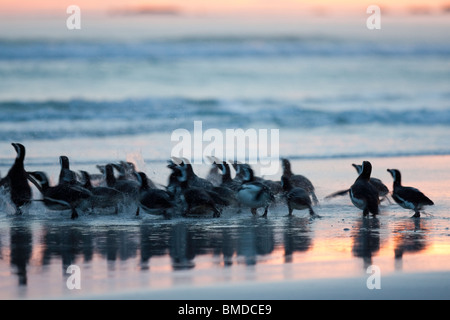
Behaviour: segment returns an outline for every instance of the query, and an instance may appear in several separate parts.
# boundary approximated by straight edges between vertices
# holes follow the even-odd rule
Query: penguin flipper
[[[339,196],[343,196],[347,194],[350,190],[351,189],[348,189],[344,190],[338,191],[329,195],[324,198],[327,199],[328,199]]]

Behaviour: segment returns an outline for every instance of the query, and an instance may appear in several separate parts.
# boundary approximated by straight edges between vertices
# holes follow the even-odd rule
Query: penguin
[[[240,169],[244,166],[248,166],[249,165],[239,163],[239,162],[230,160],[230,162],[232,165],[235,171],[235,176],[233,180],[234,181],[238,184],[239,188],[240,186],[244,180],[245,173],[244,170]]]
[[[80,171],[84,181],[83,187],[91,192],[92,196],[86,201],[87,206],[93,210],[96,208],[110,208],[114,206],[116,215],[118,212],[118,208],[119,204],[125,200],[123,193],[115,189],[110,187],[100,186],[94,187],[91,182],[90,174],[86,171]]]
[[[285,158],[281,158],[282,162],[283,173],[282,175],[287,177],[290,181],[291,185],[294,187],[299,187],[303,189],[312,197],[312,201],[314,205],[317,205],[319,201],[315,193],[315,189],[312,183],[309,179],[302,175],[297,174],[293,174],[292,170],[291,169],[291,165],[289,160]]]
[[[243,166],[242,169],[244,171],[243,182],[238,190],[237,196],[239,203],[245,206],[250,207],[253,215],[257,215],[257,208],[264,207],[264,212],[262,217],[267,217],[268,209],[270,205],[275,199],[273,194],[268,186],[261,182],[255,180],[254,174],[252,169],[248,166]]]
[[[426,196],[419,190],[412,187],[402,186],[401,181],[401,174],[399,170],[395,169],[386,169],[392,176],[394,181],[393,184],[393,190],[392,197],[397,204],[406,209],[414,210],[414,214],[412,217],[416,218],[420,218],[420,210],[422,210],[424,206],[429,206],[434,205],[434,202]]]
[[[376,216],[379,212],[379,201],[378,192],[374,186],[370,182],[370,177],[372,170],[372,164],[368,161],[364,161],[362,165],[362,170],[360,174],[354,183],[350,188],[349,194],[352,202],[355,206],[363,211],[363,215],[366,216],[370,213]]]
[[[207,157],[211,163],[210,169],[205,179],[210,182],[215,186],[217,186],[221,185],[222,180],[222,176],[219,170],[218,164],[220,164],[220,160],[215,157]]]
[[[309,209],[310,216],[317,216],[314,211],[312,207],[312,202],[310,197],[307,192],[303,189],[298,187],[293,187],[288,177],[283,175],[281,178],[281,184],[283,188],[284,194],[288,208],[289,216],[292,216],[293,209],[299,210]]]
[[[137,179],[140,184],[139,205],[136,212],[136,216],[139,216],[140,210],[141,209],[150,214],[163,215],[167,218],[169,218],[168,211],[173,207],[173,203],[170,195],[167,191],[159,189],[151,188],[148,182],[147,175],[143,172],[136,172],[135,174]]]
[[[136,171],[134,163],[130,162],[121,161],[118,163],[112,163],[113,167],[117,170],[119,174],[117,178],[119,180],[126,180],[135,179],[136,177],[135,175]]]
[[[47,175],[41,171],[34,172],[29,172],[29,180],[34,183],[41,192],[43,197],[42,201],[48,209],[57,211],[72,210],[71,219],[75,219],[78,218],[78,213],[76,209],[83,201],[91,197],[92,193],[88,190],[82,187],[65,183],[50,187]]]
[[[166,188],[165,188],[168,193],[171,194],[172,198],[176,199],[180,199],[181,193],[181,185],[180,181],[181,173],[181,169],[172,160],[168,160],[167,168],[171,169],[172,171],[168,178],[168,182]]]
[[[127,200],[138,201],[139,197],[140,184],[136,180],[122,179],[120,180],[115,178],[114,171],[114,166],[111,164],[107,164],[105,167],[106,183],[108,187],[113,188],[119,191],[124,195]]]
[[[221,177],[219,186],[220,185],[221,186],[227,187],[233,190],[237,190],[239,187],[241,183],[234,183],[232,178],[231,177],[230,167],[228,163],[225,161],[220,162],[214,164],[218,169],[220,173]]]
[[[193,214],[197,214],[204,215],[210,212],[213,212],[213,217],[221,217],[221,212],[218,207],[218,203],[221,204],[222,199],[215,193],[202,187],[192,186],[189,185],[188,171],[189,171],[188,167],[184,166],[179,167],[181,175],[177,177],[178,181],[179,179],[182,196],[185,204],[185,209],[183,215],[188,216]]]
[[[377,189],[380,199],[380,201],[385,198],[388,199],[385,197],[389,194],[389,190],[388,188],[381,180],[377,178],[371,177],[369,180],[370,184],[371,184]],[[356,170],[359,175],[362,171],[362,165],[354,164],[351,165],[356,169]]]
[[[234,179],[233,180],[235,184],[238,184],[238,188],[240,188],[242,183],[243,182],[248,171],[250,170],[254,172],[252,168],[249,164],[245,163],[243,163],[233,162],[232,164],[234,168],[236,171],[236,175]],[[261,177],[253,176],[253,180],[262,183],[268,187],[273,195],[278,195],[281,191],[282,193],[282,187],[280,181],[272,181],[274,180],[265,179]]]
[[[25,206],[30,204],[32,200],[32,191],[30,186],[28,182],[28,174],[24,168],[24,163],[25,155],[26,151],[24,145],[17,143],[11,143],[17,154],[15,161],[5,177],[0,181],[0,187],[4,186],[9,192],[11,200],[16,208],[16,214],[22,214],[22,208]]]
[[[62,184],[67,183],[73,185],[77,185],[81,186],[81,183],[77,180],[77,176],[76,172],[72,171],[70,168],[69,158],[67,156],[63,155],[59,158],[61,169],[60,168],[59,180],[59,184]]]
[[[244,176],[245,172],[241,168],[244,166],[236,161],[232,162],[230,161],[235,171],[235,177],[231,179],[231,174],[230,167],[227,162],[223,162],[226,163],[226,172],[222,170],[222,182],[227,184],[228,187],[235,191],[238,191],[242,184],[244,180]]]
[[[113,167],[118,171],[119,175],[116,180],[136,180],[137,178],[136,173],[137,175],[136,167],[134,163],[130,162],[121,161],[117,164],[113,163]],[[146,175],[147,179],[147,183],[150,188],[157,188],[156,184]]]
[[[387,186],[379,179],[378,178],[370,177],[369,182],[371,184],[377,189],[380,200],[380,202],[385,199],[387,199],[389,203],[390,202],[387,196],[389,194],[389,190]],[[346,189],[331,194],[325,197],[325,199],[333,198],[334,197],[338,196],[342,196],[346,194],[350,191],[350,189]],[[351,165],[357,170],[358,175],[361,174],[362,170],[362,165],[354,164]]]
[[[181,162],[180,159],[176,159],[176,162],[178,162],[180,167],[184,169],[184,171],[186,174],[187,183],[189,187],[195,187],[204,188],[210,190],[215,186],[209,181],[198,176],[193,170],[192,164],[186,159],[183,159]]]
[[[216,163],[215,165],[220,173],[221,177],[221,183],[213,188],[216,193],[220,194],[222,199],[223,199],[230,205],[237,205],[237,190],[240,186],[236,186],[231,178],[229,165],[224,161],[221,163]]]

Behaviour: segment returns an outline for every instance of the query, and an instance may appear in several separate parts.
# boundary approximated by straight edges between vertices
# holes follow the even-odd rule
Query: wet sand
[[[252,282],[237,284],[217,284],[193,288],[189,286],[181,286],[173,289],[153,290],[144,290],[136,292],[125,292],[118,295],[89,296],[85,298],[96,299],[127,299],[136,300],[140,299],[159,300],[282,300],[403,300],[448,300],[450,296],[450,286],[449,282],[450,272],[435,272],[431,273],[403,273],[383,275],[379,288],[367,289],[367,276],[355,277],[291,280],[287,280],[272,282]]]

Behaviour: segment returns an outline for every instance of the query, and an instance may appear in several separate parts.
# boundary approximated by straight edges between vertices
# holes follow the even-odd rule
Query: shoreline
[[[114,300],[118,299],[125,300],[178,300],[182,301],[197,300],[446,300],[450,299],[450,281],[443,281],[443,279],[450,279],[450,270],[433,272],[395,273],[381,276],[380,287],[370,289],[367,284],[369,275],[357,277],[308,279],[258,282],[246,282],[239,284],[234,283],[230,284],[223,283],[203,286],[179,286],[175,288],[152,290],[140,290],[133,292],[123,292],[115,294],[77,295],[76,299],[83,299],[94,300],[101,299]]]

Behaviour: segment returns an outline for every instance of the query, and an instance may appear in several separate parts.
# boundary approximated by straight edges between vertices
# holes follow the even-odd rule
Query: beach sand
[[[225,301],[236,300],[350,300],[448,300],[450,296],[450,286],[449,282],[450,272],[432,272],[428,273],[405,273],[382,275],[379,288],[368,289],[366,276],[354,277],[312,279],[257,282],[226,284],[222,283],[198,287],[182,286],[173,289],[153,290],[143,290],[131,292],[123,292],[119,295],[85,296],[89,299],[115,299],[138,300],[144,299],[155,300],[221,300]]]

